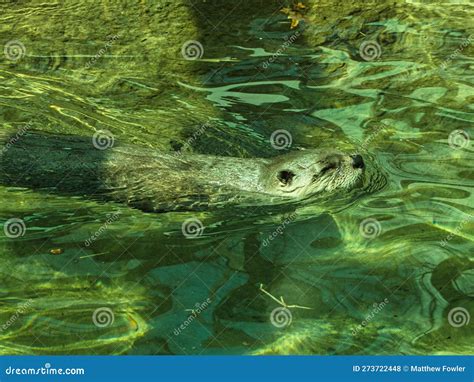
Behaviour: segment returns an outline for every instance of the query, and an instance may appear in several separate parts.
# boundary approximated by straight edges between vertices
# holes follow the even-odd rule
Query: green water
[[[280,155],[270,142],[271,134],[282,128],[292,137],[288,150],[325,146],[358,149],[386,179],[386,186],[343,206],[334,199],[323,209],[311,205],[296,211],[235,211],[147,214],[127,206],[22,189],[0,187],[0,224],[21,218],[19,237],[0,231],[0,354],[472,354],[474,301],[473,232],[474,225],[473,110],[474,55],[473,8],[469,1],[349,2],[308,1],[299,26],[292,30],[279,2],[184,1],[82,2],[0,2],[0,44],[6,48],[0,59],[0,120],[4,129],[35,130],[92,137],[97,131],[108,130],[115,140],[165,150],[251,157]],[[204,51],[196,61],[184,58],[180,49],[188,40],[198,40]],[[188,219],[198,219],[205,229],[186,239],[181,228]],[[290,305],[280,316],[275,309],[283,306],[259,288]],[[370,42],[375,51],[360,51],[363,43]]]

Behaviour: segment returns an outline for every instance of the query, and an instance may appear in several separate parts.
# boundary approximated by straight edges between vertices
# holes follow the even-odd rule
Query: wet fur
[[[319,192],[330,189],[327,184],[337,185],[338,179],[343,179],[342,173],[329,178],[313,179],[325,164],[329,154],[315,151],[296,152],[271,159],[252,159],[198,155],[161,153],[151,149],[116,143],[114,147],[104,150],[94,148],[91,137],[61,136],[29,132],[16,139],[5,133],[0,137],[4,147],[0,154],[0,184],[7,186],[22,187],[120,202],[147,212],[160,212],[174,210],[191,210],[217,208],[233,205],[269,204],[306,196],[315,190]],[[281,174],[286,170],[292,173],[292,184],[304,183],[304,187],[291,192],[290,184],[285,184]],[[314,187],[314,182],[321,183],[324,187]],[[354,186],[352,179],[346,186]],[[332,153],[343,158],[348,156]],[[346,169],[347,175],[354,174]]]

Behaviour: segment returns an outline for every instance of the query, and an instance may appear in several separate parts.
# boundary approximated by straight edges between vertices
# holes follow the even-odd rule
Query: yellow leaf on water
[[[299,20],[295,18],[292,18],[291,20],[291,24],[290,28],[292,29],[296,28],[299,24]]]
[[[298,2],[295,7],[298,9],[304,9],[308,8],[301,2]]]
[[[297,2],[299,3],[295,3],[290,7],[285,7],[281,9],[280,8],[280,12],[286,14],[291,21],[290,29],[294,29],[298,26],[300,21],[305,19],[304,18],[304,14],[308,7],[301,2]]]

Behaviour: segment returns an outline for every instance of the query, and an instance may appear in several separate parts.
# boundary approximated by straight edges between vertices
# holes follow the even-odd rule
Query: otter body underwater
[[[309,196],[353,189],[361,185],[364,179],[365,166],[361,155],[350,155],[335,151],[325,151],[307,150],[294,152],[268,159],[255,159],[211,156],[195,154],[175,154],[161,153],[156,150],[128,145],[119,145],[103,150],[95,148],[90,138],[29,132],[19,137],[13,138],[4,132],[0,138],[3,149],[0,153],[0,184],[4,186],[20,187],[125,203],[146,212],[156,212],[211,209],[233,206],[271,205],[303,200]]]

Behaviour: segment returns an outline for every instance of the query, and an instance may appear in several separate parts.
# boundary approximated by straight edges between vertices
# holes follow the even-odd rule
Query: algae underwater
[[[0,355],[219,355],[230,354],[407,355],[472,354],[474,204],[473,135],[473,6],[469,2],[377,1],[289,1],[259,0],[248,2],[185,0],[80,2],[1,1],[0,110],[1,134],[9,133],[0,150],[0,169],[14,173],[18,147],[32,137],[77,137],[103,164],[120,145],[169,154],[179,162],[191,155],[264,160],[307,150],[338,150],[362,156],[373,186],[306,203],[241,204],[242,208],[196,209],[150,213],[126,204],[89,198],[83,192],[57,193],[57,188],[76,185],[74,178],[40,167],[58,185],[43,190],[25,186],[42,184],[43,178],[15,173],[26,183],[0,183]],[[141,181],[130,189],[148,196]],[[282,182],[295,182],[290,172],[281,174]],[[143,169],[151,164],[142,159]]]

